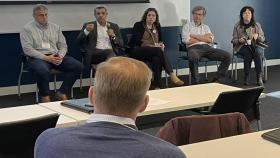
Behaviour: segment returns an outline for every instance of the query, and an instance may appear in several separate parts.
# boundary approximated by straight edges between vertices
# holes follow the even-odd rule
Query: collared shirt
[[[67,49],[67,45],[64,37],[62,33],[61,29],[58,25],[49,22],[47,26],[43,26],[39,24],[39,23],[35,21],[32,21],[25,25],[23,29],[20,33],[20,38],[23,50],[25,54],[31,57],[37,58],[41,59],[45,57],[46,54],[58,53],[62,57],[66,55]]]
[[[105,26],[100,25],[97,21],[97,39],[96,48],[99,49],[112,49],[112,47],[111,43],[110,38],[107,32],[108,30],[108,25],[107,21]],[[89,30],[88,32],[85,28],[84,32],[86,36],[89,34]]]
[[[93,113],[89,119],[88,118],[87,123],[98,122],[109,122],[123,125],[127,126],[125,125],[131,125],[136,127],[135,122],[133,119],[124,117],[117,116],[104,114],[97,114]]]
[[[185,24],[182,30],[182,41],[183,43],[187,43],[190,39],[190,36],[191,34],[196,35],[204,35],[210,33],[211,33],[211,31],[208,25],[206,25],[202,23],[200,24],[202,25],[196,26],[194,22],[190,22],[190,23]],[[190,45],[188,45],[189,47],[194,45],[201,44],[209,44],[205,42],[198,42]],[[212,41],[214,40],[214,36],[212,36]]]

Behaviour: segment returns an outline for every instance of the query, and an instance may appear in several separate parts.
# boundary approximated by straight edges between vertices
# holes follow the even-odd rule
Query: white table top
[[[8,108],[4,108],[0,109],[0,121],[1,123],[17,121],[22,120],[29,119],[46,115],[52,114],[58,112],[53,111],[38,105],[39,104],[34,104],[36,105],[29,105],[14,107]],[[60,115],[60,116],[57,123],[57,127],[61,127],[73,125],[77,125],[77,121],[64,115]]]
[[[178,146],[185,154],[188,158],[277,158],[280,154],[280,145],[274,143],[266,140],[261,137],[262,132],[263,133],[267,131],[262,131],[246,134],[230,137],[219,139],[208,141],[192,144],[182,146]]]
[[[207,84],[200,84],[200,85],[180,87],[148,91],[148,95],[152,98],[163,100],[168,102],[161,105],[148,105],[147,109],[142,113],[139,114],[139,116],[149,115],[153,114],[157,114],[167,112],[189,109],[200,107],[211,106],[215,101],[218,96],[221,92],[236,90],[241,89],[236,87],[215,83],[211,83]],[[60,102],[53,102],[49,103],[41,103],[40,105],[47,108],[60,113],[76,120],[80,123],[84,122],[89,118],[90,114],[89,114],[65,107],[60,105]]]
[[[241,88],[226,85],[215,83],[210,83],[206,84],[201,84],[197,85],[180,87],[164,89],[156,90],[149,91],[148,94],[150,97],[160,99],[167,101],[169,102],[160,106],[148,106],[145,112],[139,114],[140,116],[160,113],[189,109],[202,107],[209,106],[213,105],[217,98],[220,93],[223,92],[236,90],[240,90]]]

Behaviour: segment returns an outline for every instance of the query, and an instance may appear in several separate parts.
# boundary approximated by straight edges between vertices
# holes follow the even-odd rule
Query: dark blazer
[[[129,42],[129,45],[131,48],[140,47],[142,43],[142,41],[141,41],[145,30],[144,23],[141,21],[135,23],[132,31],[132,36]],[[161,30],[161,26],[160,23],[156,25],[157,30],[158,32],[159,38],[159,42],[163,41],[162,40]]]
[[[96,48],[97,38],[97,22],[95,21],[91,21],[93,22],[88,22],[84,24],[77,38],[77,39],[79,42],[82,50],[86,52],[92,51]],[[119,27],[117,24],[110,22],[106,22],[108,23],[107,26],[108,28],[113,29],[116,36],[117,37],[113,40],[112,38],[111,41],[112,47],[114,52],[117,54],[119,48],[123,47],[123,42],[120,31]],[[86,36],[84,32],[84,28],[85,29],[87,24],[94,24],[94,29]]]

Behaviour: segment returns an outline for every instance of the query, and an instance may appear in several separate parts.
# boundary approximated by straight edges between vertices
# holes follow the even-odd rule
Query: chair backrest
[[[184,44],[182,40],[182,36],[180,33],[179,36],[180,43],[178,43],[179,49],[179,51],[183,52],[187,52],[187,47],[185,43]]]
[[[175,145],[183,145],[220,138],[227,137],[250,132],[250,127],[249,123],[244,114],[240,113],[226,113],[228,114],[208,115],[195,115],[191,116],[179,117],[173,119],[169,121],[160,129],[156,135],[158,137]]]
[[[264,87],[259,86],[261,87],[257,87],[239,90],[234,91],[224,92],[220,94],[215,102],[211,111],[213,113],[219,114],[233,112],[237,112],[244,113],[248,120],[251,121],[255,119],[259,119],[258,99],[262,92],[264,88]]]
[[[56,114],[52,114],[39,117],[30,119],[17,121],[13,122],[4,123],[0,124],[0,157],[11,158],[32,158],[33,156],[35,142],[38,136],[44,131],[49,128],[55,127],[56,124],[59,116],[59,114],[55,113]]]

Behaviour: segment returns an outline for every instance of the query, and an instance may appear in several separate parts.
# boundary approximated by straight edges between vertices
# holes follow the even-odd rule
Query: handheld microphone
[[[108,30],[109,28],[110,30],[110,23],[108,21],[106,25]]]

